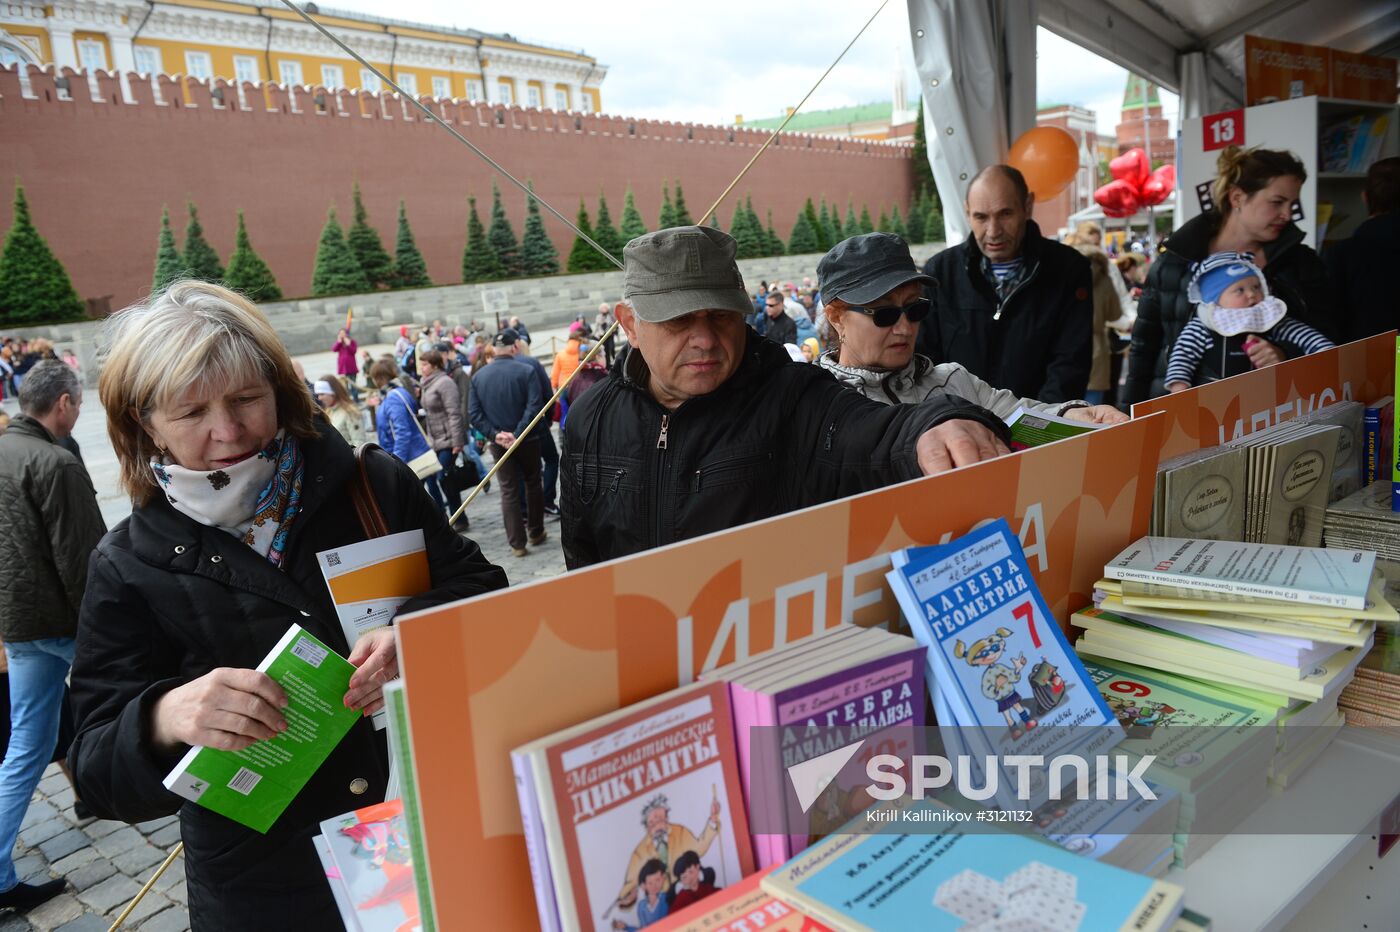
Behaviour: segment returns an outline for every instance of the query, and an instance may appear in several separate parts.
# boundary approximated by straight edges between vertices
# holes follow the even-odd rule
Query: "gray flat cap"
[[[754,311],[735,261],[737,248],[735,240],[726,233],[708,226],[688,226],[664,229],[635,238],[624,249],[623,296],[641,320],[653,323],[665,322],[699,310],[723,310],[748,315]]]

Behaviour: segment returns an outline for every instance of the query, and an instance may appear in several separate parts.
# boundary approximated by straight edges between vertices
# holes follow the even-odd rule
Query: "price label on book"
[[[1203,151],[1211,151],[1224,148],[1231,145],[1245,146],[1245,111],[1241,108],[1205,116],[1202,120],[1203,142]]]

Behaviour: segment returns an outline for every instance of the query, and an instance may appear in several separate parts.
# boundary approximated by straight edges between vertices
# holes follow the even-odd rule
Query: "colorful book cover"
[[[1004,808],[1025,808],[1025,801],[1015,798],[1016,777],[1002,761],[1004,755],[1039,755],[1048,761],[1061,754],[1078,753],[1089,755],[1109,749],[1123,737],[1116,720],[1090,681],[1040,594],[1018,540],[1002,518],[947,544],[908,550],[887,577],[918,640],[927,646],[928,682],[943,693],[953,717],[960,733],[974,759],[995,755],[1000,771],[996,799]],[[1042,774],[1036,793],[1049,796]]]
[[[321,822],[321,828],[361,932],[422,932],[412,863],[412,850],[407,833],[401,800],[394,799]]]
[[[346,708],[343,701],[354,666],[296,624],[292,626],[257,668],[283,687],[290,703],[282,712],[289,726],[284,732],[237,752],[193,746],[163,781],[167,790],[262,833],[270,828],[361,715],[359,711]]]
[[[909,650],[872,660],[805,684],[771,694],[747,691],[755,709],[751,726],[778,726],[757,734],[780,742],[772,759],[782,763],[772,776],[779,777],[790,767],[862,738],[899,757],[912,752],[912,729],[925,725],[924,649],[908,638]],[[837,829],[871,801],[859,790],[834,779],[806,812],[789,811],[790,835],[769,835],[768,844],[757,851],[760,868],[783,861],[808,844],[812,836],[822,836]],[[783,788],[770,786],[762,801],[750,805],[782,805]],[[746,727],[736,732],[741,742],[749,739]]]
[[[1363,411],[1364,463],[1363,483],[1368,486],[1375,481],[1386,478],[1386,470],[1390,460],[1393,434],[1394,396],[1391,395],[1367,405]]]
[[[1157,583],[1234,595],[1258,596],[1275,600],[1364,610],[1375,561],[1375,552],[1184,538],[1143,537],[1121,552],[1105,566],[1104,575],[1110,579]]]
[[[647,928],[650,932],[831,932],[828,927],[762,890],[761,882],[776,866],[754,873],[738,883],[719,891],[702,901],[670,915]]]
[[[632,713],[609,717],[605,724],[578,732],[546,748],[540,757],[548,784],[539,787],[541,816],[547,829],[556,898],[563,927],[588,930],[637,929],[739,881],[754,869],[736,755],[727,685],[716,681],[683,688]]]
[[[834,927],[855,932],[913,928],[930,932],[970,929],[1081,930],[1129,930],[1147,932],[1169,929],[1182,908],[1182,888],[1076,855],[1043,841],[1012,834],[966,834],[956,830],[921,834],[838,834],[811,848],[765,877],[761,885],[772,895]],[[928,800],[908,806],[901,819],[936,824],[941,804]]]
[[[395,680],[384,686],[383,693],[388,731],[388,743],[392,763],[397,774],[406,830],[408,835],[423,932],[435,932],[429,863],[424,838],[423,825],[416,780],[417,772],[412,747],[408,704],[402,680]]]
[[[317,834],[313,840],[316,851],[346,932],[361,932],[360,927],[338,869],[334,863],[330,847],[323,835]]]

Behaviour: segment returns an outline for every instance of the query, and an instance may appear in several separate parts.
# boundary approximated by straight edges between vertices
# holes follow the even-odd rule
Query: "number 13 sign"
[[[1243,109],[1236,109],[1205,116],[1202,121],[1203,137],[1203,151],[1210,151],[1224,148],[1231,145],[1243,146],[1245,142],[1245,113]]]

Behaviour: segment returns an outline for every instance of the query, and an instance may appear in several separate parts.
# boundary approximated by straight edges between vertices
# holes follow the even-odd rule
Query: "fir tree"
[[[669,186],[663,184],[663,200],[659,216],[658,229],[666,229],[676,226],[674,208],[669,191]]]
[[[352,192],[354,219],[346,238],[372,289],[390,285],[393,272],[393,261],[384,248],[379,233],[369,224],[367,211],[363,205],[359,183],[355,181]]]
[[[928,190],[936,190],[929,157],[925,128],[924,108],[921,101],[916,105],[918,110],[914,134],[914,145],[912,155],[913,160],[914,182],[917,189]]]
[[[624,245],[639,236],[644,235],[648,232],[640,214],[635,205],[634,195],[629,186],[625,194],[624,209],[621,218],[619,231],[623,241]]]
[[[817,252],[825,252],[830,246],[822,246],[825,236],[812,200],[809,196],[804,204],[803,213],[812,232],[814,240],[814,248],[810,251]],[[795,254],[796,250],[790,250]]]
[[[888,231],[897,235],[909,243],[908,234],[903,218],[900,213],[898,205],[894,205],[889,222],[889,227]]]
[[[527,200],[527,216],[521,250],[521,260],[524,274],[531,276],[555,275],[560,271],[557,250],[546,231],[536,198],[530,196]],[[531,191],[533,192],[532,183],[528,183]]]
[[[859,220],[859,233],[864,234],[875,232],[875,227],[871,219],[868,206],[863,205]]]
[[[823,251],[827,251],[842,239],[839,232],[833,224],[826,199],[822,196],[818,218],[818,231],[820,244]]]
[[[189,217],[185,233],[185,250],[182,258],[185,272],[189,277],[209,282],[218,282],[222,280],[224,272],[217,253],[205,239],[197,214],[197,210],[192,201],[187,201]]]
[[[13,224],[6,235],[0,257],[0,323],[17,324],[41,320],[57,321],[84,317],[85,305],[77,294],[67,273],[33,223],[23,188],[17,182],[13,208]]]
[[[788,252],[794,255],[812,253],[818,250],[817,234],[805,210],[799,212],[788,243]],[[809,201],[807,206],[811,206]]]
[[[485,228],[480,219],[474,196],[469,196],[469,214],[467,228],[467,238],[462,261],[462,281],[466,283],[493,281],[504,277],[499,259],[486,235]]]
[[[848,201],[848,205],[845,222],[843,230],[843,238],[848,238],[859,235],[862,231],[855,214],[852,202]]]
[[[368,282],[350,247],[332,205],[320,236],[311,285],[313,297],[360,293],[369,290]]]
[[[784,243],[774,230],[772,218],[772,212],[770,209],[767,214],[767,219],[766,236],[768,243],[768,254],[771,256],[783,256],[786,252],[786,248]]]
[[[612,223],[605,196],[600,191],[599,204],[593,234],[595,241],[614,257],[621,260],[622,250],[625,245],[618,230]],[[605,269],[614,268],[613,263],[602,257],[598,257],[602,260],[598,268]]]
[[[600,268],[598,260],[602,258],[584,238],[593,238],[593,230],[584,202],[581,198],[576,220],[576,225],[581,234],[575,237],[567,262],[566,268],[569,273],[580,273],[596,271]]]
[[[488,233],[488,237],[502,267],[505,277],[511,278],[520,276],[522,272],[518,241],[504,209],[499,188],[493,177],[492,191],[493,199],[491,221]]]
[[[255,302],[276,301],[284,297],[269,267],[253,249],[246,228],[244,215],[241,209],[238,213],[238,222],[234,251],[231,256],[224,278],[226,286],[243,294]]]
[[[710,216],[709,225],[716,230],[720,230],[722,229],[717,216],[713,211]]]
[[[874,230],[881,232],[891,232],[890,227],[890,222],[887,214],[882,207]]]
[[[163,208],[161,226],[158,242],[158,249],[152,286],[152,293],[159,292],[182,275],[183,263],[179,253],[170,223],[168,208]]]
[[[766,231],[752,204],[752,198],[749,194],[745,199],[744,208],[749,228],[755,232],[759,241],[760,257],[774,255],[768,240]]]
[[[907,239],[909,243],[914,244],[926,242],[925,225],[925,207],[926,193],[922,188],[909,210],[907,225]]]
[[[767,251],[766,237],[762,229],[752,222],[748,211],[742,202],[736,202],[730,233],[736,242],[736,259],[746,259],[762,257]]]
[[[675,222],[676,226],[690,226],[695,224],[689,213],[684,197],[681,184],[677,180],[674,204]]]
[[[943,241],[946,236],[944,217],[936,199],[931,197],[928,201],[924,215],[925,235],[925,241]]]
[[[428,274],[425,261],[415,242],[407,217],[404,203],[401,199],[399,206],[394,269],[394,278],[395,288],[413,288],[430,286],[432,282]]]

